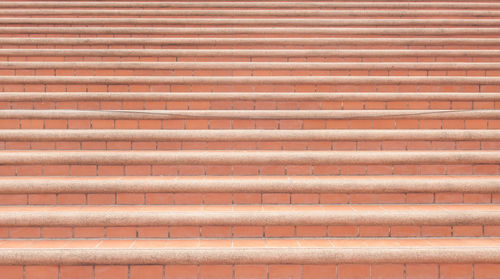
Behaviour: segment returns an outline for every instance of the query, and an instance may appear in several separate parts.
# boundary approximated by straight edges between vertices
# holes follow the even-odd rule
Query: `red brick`
[[[201,265],[199,271],[199,278],[202,279],[232,279],[233,269],[231,265]]]
[[[301,266],[297,265],[270,265],[269,268],[269,279],[292,279],[296,278],[298,279],[302,277],[301,274]]]
[[[473,269],[472,264],[441,264],[440,267],[440,279],[472,279],[473,277]]]
[[[176,279],[180,278],[189,279],[198,279],[198,266],[194,265],[166,265],[165,268],[165,279]]]
[[[499,274],[500,274],[500,265],[498,264],[475,264],[474,267],[474,279],[497,279]]]
[[[92,279],[93,267],[91,266],[67,266],[61,265],[60,268],[60,278],[58,279]]]
[[[405,271],[404,265],[400,264],[374,264],[371,268],[371,279],[403,279],[404,277],[404,269]]]
[[[3,278],[14,279],[23,279],[23,267],[21,266],[0,266],[0,274],[1,274]],[[62,278],[60,279],[64,279],[66,278]]]
[[[293,226],[266,226],[265,229],[265,236],[268,237],[290,237],[295,236],[295,227]]]
[[[439,269],[438,271],[439,268],[437,264],[407,264],[406,267],[406,279],[438,279]]]
[[[58,279],[58,267],[56,266],[26,266],[25,269],[25,278],[28,279]]]
[[[263,265],[235,265],[234,268],[234,278],[237,279],[267,279],[267,274],[268,270],[267,266]]]
[[[154,265],[146,265],[144,266],[130,266],[130,279],[141,279],[145,278],[152,279],[162,279],[163,277],[163,268],[162,266]]]
[[[72,228],[70,227],[45,227],[47,228],[42,228],[41,233],[42,237],[47,238],[71,238],[72,236]]]
[[[366,264],[339,264],[338,267],[338,279],[361,279],[370,278],[370,265]]]
[[[112,266],[95,266],[95,279],[128,279],[128,266],[121,266],[116,265]]]

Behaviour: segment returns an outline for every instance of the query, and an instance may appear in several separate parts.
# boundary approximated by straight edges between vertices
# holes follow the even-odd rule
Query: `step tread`
[[[228,177],[212,176],[194,176],[164,177],[158,176],[68,177],[12,177],[0,176],[0,188],[3,194],[15,193],[107,193],[124,192],[128,193],[159,192],[175,193],[214,192],[248,193],[252,192],[273,193],[283,192],[290,193],[384,193],[410,192],[414,193],[427,192],[462,192],[483,193],[500,192],[500,176],[470,176],[466,175],[456,176],[451,175],[443,176],[352,176],[345,175],[341,176],[235,176]]]
[[[144,206],[140,205],[86,206],[0,206],[0,224],[4,226],[63,226],[67,227],[118,226],[247,226],[281,226],[292,225],[315,226],[340,225],[437,225],[441,226],[450,225],[500,225],[500,205],[494,204],[445,204],[417,205],[385,204],[383,205],[162,205],[152,205]]]

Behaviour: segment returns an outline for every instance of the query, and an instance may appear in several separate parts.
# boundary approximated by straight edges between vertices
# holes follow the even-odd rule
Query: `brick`
[[[26,266],[25,269],[25,278],[28,279],[58,279],[58,267],[56,266]]]
[[[105,236],[105,232],[103,227],[75,227],[74,230],[74,237],[77,238],[102,238]]]
[[[66,266],[62,265],[61,267],[60,265],[60,278],[58,279],[92,279],[93,268],[92,266]]]
[[[449,226],[422,226],[422,236],[427,237],[435,237],[439,236],[443,237],[447,236],[451,236],[451,227]]]
[[[71,238],[73,233],[73,232],[72,228],[68,227],[49,227],[45,228],[42,228],[41,233],[42,237],[47,238]]]
[[[137,233],[138,237],[152,238],[167,237],[169,236],[169,228],[167,227],[159,226],[155,226],[153,227],[140,227],[137,229]]]
[[[267,266],[263,265],[235,265],[234,268],[234,278],[237,279],[267,279],[267,274],[268,270]]]
[[[370,265],[366,264],[339,264],[338,267],[338,279],[361,279],[370,278]]]
[[[475,264],[474,267],[474,279],[494,279],[498,278],[498,274],[500,274],[500,265],[498,264]]]
[[[438,279],[439,272],[439,268],[437,264],[407,264],[406,267],[406,279]]]
[[[297,265],[270,265],[269,268],[269,279],[294,279],[294,278],[298,279],[302,277],[301,274],[301,266]]]
[[[266,226],[265,229],[265,236],[268,237],[290,237],[295,236],[295,227],[293,226]]]
[[[440,267],[440,279],[472,279],[473,277],[473,269],[472,264],[441,264]]]
[[[0,275],[1,273],[2,277],[12,279],[23,279],[23,267],[21,266],[0,266]],[[63,279],[65,278],[60,278]]]
[[[144,266],[130,266],[130,279],[140,279],[144,278],[153,279],[162,279],[163,277],[163,267],[158,265],[148,265]]]
[[[165,268],[165,279],[176,279],[180,278],[189,279],[198,279],[198,266],[194,265],[166,265]]]
[[[199,278],[202,279],[232,279],[233,269],[231,265],[203,265],[201,266],[200,267],[199,274]]]
[[[128,266],[122,266],[115,265],[111,266],[95,266],[95,279],[128,279]]]
[[[404,272],[405,270],[404,265],[400,264],[374,264],[371,268],[371,279],[403,279],[404,277]]]

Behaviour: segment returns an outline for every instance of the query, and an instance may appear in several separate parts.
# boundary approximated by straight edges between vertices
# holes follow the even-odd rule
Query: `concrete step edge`
[[[500,152],[496,151],[358,151],[224,151],[21,151],[0,151],[0,164],[7,165],[62,165],[66,164],[73,165],[211,165],[381,165],[385,164],[394,165],[409,165],[424,164],[428,165],[443,164],[500,164]]]
[[[500,70],[500,63],[492,62],[487,63],[475,62],[368,62],[0,62],[0,69],[114,69],[137,69],[198,70],[258,70],[262,69],[279,70],[337,70],[341,71],[358,70],[422,70],[431,71],[440,70],[444,71],[449,70],[460,70],[464,71],[475,70]]]
[[[321,205],[280,205],[248,205],[186,206],[182,205],[166,206],[93,206],[87,208],[80,206],[14,206],[0,207],[0,226],[33,227],[71,227],[158,226],[308,226],[451,226],[500,225],[500,207],[489,205],[442,205],[383,205],[381,210],[381,205],[333,205],[329,206]]]
[[[440,192],[483,193],[495,193],[500,192],[500,176],[421,176],[371,176],[361,177],[357,176],[321,177],[266,176],[252,177],[219,177],[215,176],[193,177],[186,176],[180,177],[48,177],[40,180],[35,177],[0,177],[0,193],[5,194],[32,193],[199,193],[203,192],[208,193],[317,193],[404,193],[408,192],[417,193]]]
[[[7,102],[39,102],[52,101],[56,102],[77,101],[281,101],[285,102],[298,101],[310,101],[314,102],[329,101],[448,101],[452,102],[457,101],[495,101],[500,100],[500,93],[472,93],[456,92],[452,93],[434,92],[399,92],[395,93],[383,92],[335,92],[327,93],[313,92],[309,93],[291,92],[182,92],[97,92],[3,92],[0,95],[0,101]]]
[[[273,50],[261,49],[164,49],[0,49],[0,56],[25,56],[29,57],[34,56],[118,56],[122,57],[131,56],[171,56],[184,57],[188,56],[243,57],[251,56],[260,57],[364,57],[435,57],[495,57],[500,56],[500,50],[412,50],[404,50],[396,49],[386,50],[354,49],[350,50],[302,49],[291,50],[287,49]]]
[[[110,45],[122,44],[129,45],[204,45],[233,44],[238,45],[247,44],[265,46],[270,44],[283,45],[326,45],[330,44],[345,45],[430,45],[484,45],[491,46],[500,44],[500,39],[494,38],[70,38],[14,38],[0,37],[0,43],[7,45],[97,45],[95,44]]]
[[[116,35],[121,34],[160,35],[172,35],[176,34],[183,35],[205,35],[209,34],[218,35],[255,34],[305,34],[309,35],[313,34],[318,35],[414,35],[418,36],[431,35],[441,36],[460,35],[496,35],[500,34],[500,28],[491,27],[483,28],[478,27],[474,28],[419,28],[415,27],[411,28],[399,28],[395,27],[387,28],[345,28],[341,27],[337,28],[319,27],[304,28],[270,27],[224,27],[218,28],[202,27],[198,28],[182,27],[174,27],[170,28],[160,27],[63,27],[0,27],[0,34],[112,34]]]
[[[500,130],[372,130],[358,130],[354,129],[346,130],[240,130],[236,129],[226,130],[153,130],[89,129],[76,130],[60,129],[2,129],[0,135],[0,141],[163,141],[198,141],[209,142],[213,141],[224,142],[242,141],[246,142],[255,141],[379,141],[500,141]]]
[[[388,84],[423,84],[428,85],[445,84],[462,85],[466,84],[471,85],[500,85],[500,77],[476,77],[454,76],[349,76],[215,76],[111,76],[0,76],[0,83],[7,84],[17,84],[21,83],[28,84],[131,84],[135,83],[142,84],[262,84],[337,84],[344,85],[355,84],[360,85],[371,84],[369,85],[377,84],[381,85]]]

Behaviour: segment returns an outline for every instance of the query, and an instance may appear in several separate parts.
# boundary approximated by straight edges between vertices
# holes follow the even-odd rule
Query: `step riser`
[[[436,192],[406,193],[313,193],[298,194],[290,193],[155,193],[71,193],[49,194],[0,194],[0,205],[203,205],[260,204],[310,204],[314,205],[321,204],[451,204],[486,204],[490,203],[495,204],[500,203],[500,194],[495,192],[487,193]]]
[[[489,129],[493,130],[500,129],[500,120],[472,119],[463,120],[463,119],[407,119],[353,120],[250,120],[232,119],[220,120],[140,120],[84,119],[72,119],[68,120],[62,119],[0,119],[0,129],[161,129],[177,130],[218,129],[266,129],[289,130],[316,129],[433,129],[437,130],[442,129]]]
[[[447,83],[433,84],[419,84],[411,83],[398,85],[394,83],[382,84],[374,84],[330,85],[323,83],[316,83],[312,82],[308,83],[292,84],[259,84],[260,81],[253,84],[219,85],[195,82],[189,85],[181,84],[173,84],[166,82],[163,84],[149,84],[130,82],[118,84],[91,84],[67,82],[63,82],[47,83],[43,81],[35,82],[6,82],[0,85],[0,91],[7,92],[198,92],[202,91],[223,92],[461,92],[465,93],[476,92],[491,92],[496,93],[500,92],[500,86],[492,84],[484,84],[480,85],[476,84],[472,81],[468,84],[462,84],[460,85]],[[56,78],[83,78],[81,77],[61,76]],[[13,76],[4,76],[7,78],[16,78]],[[424,76],[412,76],[416,77],[428,78]],[[24,76],[31,79],[34,76]],[[44,78],[42,75],[35,78]],[[381,76],[372,76],[376,78]]]
[[[427,237],[500,237],[500,226],[475,226],[461,225],[459,226],[174,226],[136,227],[131,226],[125,227],[0,227],[0,237],[7,239],[82,239],[94,238],[98,239],[107,238],[111,239],[122,238],[159,238],[163,239],[168,238],[237,238],[295,238],[299,237],[316,238],[332,237],[339,238],[362,238],[385,237],[392,238]]]
[[[7,176],[108,176],[112,175],[121,176],[191,176],[218,175],[222,176],[241,175],[257,176],[262,175],[315,175],[319,176],[330,175],[444,175],[500,175],[500,165],[495,164],[455,165],[440,164],[436,165],[339,165],[310,166],[306,165],[276,165],[258,166],[238,165],[230,166],[208,165],[204,166],[182,165],[139,165],[129,165],[125,166],[105,165],[0,165],[0,175]]]
[[[97,279],[114,277],[119,278],[142,279],[146,274],[149,279],[163,279],[188,278],[192,279],[205,278],[236,279],[250,278],[269,279],[284,278],[337,279],[346,279],[358,275],[366,279],[389,278],[417,278],[422,275],[428,278],[442,279],[453,278],[493,278],[497,276],[498,265],[477,263],[443,264],[434,263],[420,264],[410,263],[406,264],[347,264],[315,265],[199,265],[78,265],[74,266],[52,265],[0,266],[0,272],[12,278],[39,279],[40,274],[48,274],[49,278],[72,279],[76,273],[83,279]]]

